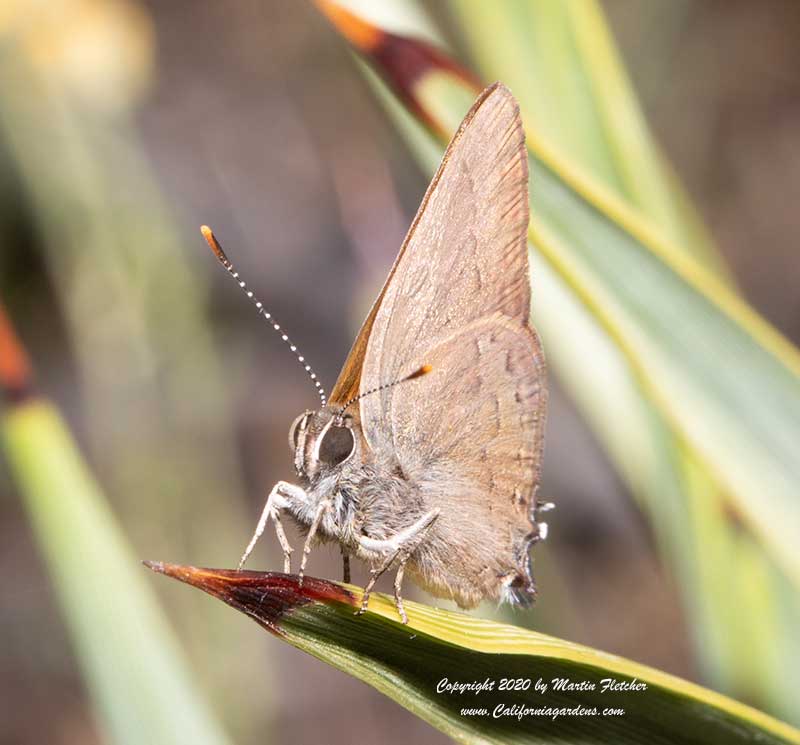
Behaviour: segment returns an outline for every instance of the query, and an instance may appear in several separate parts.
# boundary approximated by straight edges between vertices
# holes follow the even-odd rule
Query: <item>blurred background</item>
[[[287,430],[296,413],[316,405],[316,395],[295,361],[214,260],[198,233],[199,224],[211,225],[237,267],[330,389],[356,332],[402,241],[428,182],[365,83],[344,43],[310,4],[262,0],[157,2],[82,0],[5,0],[0,12],[0,295],[34,361],[39,387],[61,407],[138,557],[209,566],[234,566],[275,480],[292,477]],[[602,4],[654,134],[705,220],[745,297],[785,335],[800,344],[797,195],[800,191],[800,6],[792,0],[608,0]],[[686,603],[658,552],[653,530],[558,383],[553,378],[542,494],[558,503],[547,546],[535,553],[542,598],[535,609],[512,620],[710,684],[687,622]],[[373,690],[281,643],[229,609],[198,592],[149,577],[182,641],[194,676],[235,743],[349,743],[354,715],[365,742],[446,742],[446,738]],[[7,470],[0,465],[0,565],[4,581],[0,617],[0,742],[62,745],[104,743],[24,508]],[[465,42],[445,3],[428,8],[457,53]],[[310,573],[339,579],[338,552],[323,547],[311,555]],[[278,568],[281,555],[271,535],[256,548],[251,568]],[[731,693],[769,708],[761,693],[742,684]]]

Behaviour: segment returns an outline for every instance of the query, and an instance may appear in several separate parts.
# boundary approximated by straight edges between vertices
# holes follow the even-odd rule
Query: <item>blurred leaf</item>
[[[536,131],[598,179],[659,226],[679,250],[687,251],[718,273],[727,274],[727,270],[700,219],[687,200],[653,140],[605,20],[601,5],[595,0],[563,1],[519,0],[499,6],[469,0],[449,0],[453,15],[468,42],[468,50],[488,79],[501,79],[518,97],[525,120],[535,124]]]
[[[160,525],[173,541],[202,542],[204,528],[189,518],[201,507],[215,527],[215,551],[238,551],[237,521],[242,515],[241,493],[221,374],[204,308],[207,288],[173,223],[128,113],[150,68],[149,18],[141,6],[125,1],[107,4],[93,0],[67,0],[25,8],[0,38],[0,135],[17,173],[36,238],[66,320],[86,400],[87,432],[94,456],[103,463],[120,511],[129,510],[128,531],[137,531],[137,517],[147,516],[147,534]],[[186,431],[202,432],[207,441],[180,436]],[[167,488],[174,498],[167,501],[151,496]],[[166,462],[183,464],[180,480]],[[216,453],[213,464],[206,456],[210,448]],[[116,104],[105,93],[114,87]]]
[[[460,743],[705,743],[800,743],[800,732],[744,705],[690,683],[624,659],[527,630],[407,602],[408,626],[400,623],[391,598],[373,594],[368,614],[355,616],[362,597],[358,589],[308,577],[301,589],[295,575],[197,568],[149,562],[151,568],[199,588],[231,605],[286,642],[369,684]],[[447,683],[480,681],[495,681],[494,690],[459,694],[442,692],[438,687]],[[646,691],[602,692],[604,678],[646,684]],[[595,690],[554,690],[554,677],[596,686]],[[530,687],[524,691],[499,691],[501,679],[530,679]],[[551,711],[577,707],[597,710],[595,714],[555,716]],[[625,709],[623,716],[603,716],[600,712],[609,707]],[[484,714],[467,716],[462,709],[486,709]],[[549,685],[545,693],[534,688],[538,679]],[[525,708],[544,711],[519,714]]]
[[[141,141],[133,113],[148,84],[154,65],[154,33],[148,9],[133,0],[60,0],[50,3],[11,2],[11,22],[0,26],[0,144],[17,179],[15,199],[23,206],[31,232],[31,248],[40,251],[65,327],[80,390],[71,399],[80,405],[86,447],[128,538],[135,544],[163,544],[187,555],[200,550],[219,559],[237,554],[245,531],[243,491],[231,420],[230,389],[220,368],[207,312],[208,281],[202,270],[216,271],[212,261],[192,260],[206,257],[196,232],[188,242],[180,235]],[[224,618],[185,610],[191,627],[186,636],[200,672],[225,710],[242,714],[235,719],[250,722],[269,708],[269,686],[258,698],[239,695],[210,672],[243,652],[244,639],[225,633]]]
[[[144,578],[103,497],[84,464],[60,416],[48,402],[31,399],[9,407],[2,419],[2,436],[13,476],[20,488],[77,651],[77,657],[104,730],[112,743],[138,745],[142,743],[220,745],[229,742],[214,716],[195,689],[175,641]]]

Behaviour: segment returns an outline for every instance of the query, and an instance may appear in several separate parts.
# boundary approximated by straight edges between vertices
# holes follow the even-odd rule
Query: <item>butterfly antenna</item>
[[[429,373],[433,369],[431,365],[425,364],[408,375],[394,381],[380,385],[355,396],[348,400],[340,409],[337,413],[337,418],[342,416],[347,409],[353,404],[365,397],[402,383],[421,377]]]
[[[302,366],[316,388],[323,408],[327,402],[325,393],[313,369],[307,363],[304,356],[300,355],[296,347],[271,314],[265,309],[263,305],[248,288],[235,269],[225,253],[216,237],[208,226],[202,225],[201,233],[221,264],[244,292],[253,302],[259,314],[264,317],[287,345],[298,361]]]

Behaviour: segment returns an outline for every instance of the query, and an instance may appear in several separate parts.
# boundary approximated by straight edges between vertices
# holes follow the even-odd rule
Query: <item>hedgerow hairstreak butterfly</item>
[[[538,513],[553,506],[534,500],[540,475],[547,394],[543,353],[531,320],[527,249],[528,173],[524,134],[516,100],[504,86],[495,83],[480,95],[450,143],[381,292],[365,320],[328,400],[315,374],[281,328],[247,288],[206,226],[203,233],[216,255],[295,354],[317,388],[322,407],[302,413],[291,426],[289,441],[298,483],[278,482],[270,492],[254,535],[239,564],[241,568],[271,517],[290,572],[290,547],[280,519],[287,512],[307,534],[300,565],[301,580],[314,538],[341,543],[347,582],[351,554],[366,561],[372,569],[361,610],[365,610],[376,578],[396,566],[395,597],[401,620],[407,621],[400,592],[404,571],[432,595],[453,599],[463,608],[473,607],[486,598],[528,605],[535,595],[529,555],[530,545],[546,537],[547,524],[537,521]]]

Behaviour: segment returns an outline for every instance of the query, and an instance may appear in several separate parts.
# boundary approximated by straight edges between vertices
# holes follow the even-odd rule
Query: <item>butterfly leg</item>
[[[555,508],[554,502],[537,500],[534,509],[534,519],[538,518],[541,513],[547,512]],[[546,540],[548,533],[548,524],[543,521],[536,523],[538,534],[535,540],[538,542]]]
[[[319,504],[316,511],[307,536],[303,549],[299,572],[299,586],[302,587],[304,578],[304,574],[313,539],[317,531],[325,513],[333,506],[331,500],[322,500]]]
[[[394,583],[394,593],[396,608],[403,624],[408,624],[408,618],[403,605],[401,594],[401,590],[405,567],[409,555],[404,553],[400,561]]]
[[[398,612],[404,624],[408,622],[403,606],[400,591],[406,562],[422,541],[427,531],[439,515],[440,509],[434,509],[424,515],[412,525],[388,539],[374,539],[364,536],[358,538],[360,545],[369,551],[378,553],[389,554],[389,558],[376,570],[371,570],[371,578],[364,590],[361,607],[356,615],[362,615],[367,609],[370,594],[378,578],[400,557],[400,563],[395,581],[395,598]]]
[[[266,527],[267,521],[274,511],[287,507],[290,501],[307,502],[307,495],[302,488],[287,482],[280,481],[273,488],[268,497],[254,533],[240,560],[237,569],[241,570]],[[286,559],[287,548],[290,554],[291,550],[286,541],[282,546]],[[282,538],[285,542],[285,533]],[[281,540],[281,534],[278,539]]]
[[[291,573],[291,555],[294,551],[288,542],[282,523],[280,510],[273,508],[272,516],[276,534],[284,555],[284,573]]]
[[[343,568],[343,583],[350,583],[351,579],[350,566],[350,555],[343,550],[342,552]]]
[[[362,547],[368,551],[380,553],[396,552],[402,549],[407,550],[409,554],[418,546],[427,531],[439,515],[441,511],[437,508],[425,514],[418,520],[410,526],[400,531],[390,538],[386,539],[374,539],[367,536],[359,536],[357,540]]]
[[[396,551],[377,569],[370,569],[371,576],[369,581],[363,591],[361,607],[356,611],[355,615],[363,615],[367,609],[370,595],[377,581],[389,568],[395,560],[400,551]]]

